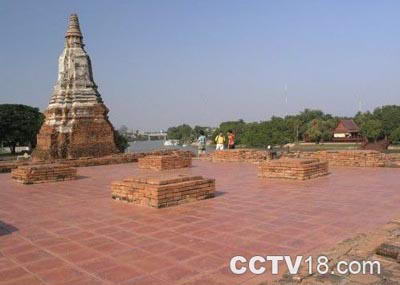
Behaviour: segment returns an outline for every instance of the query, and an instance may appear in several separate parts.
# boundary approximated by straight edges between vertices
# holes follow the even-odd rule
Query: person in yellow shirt
[[[216,150],[223,150],[224,148],[225,137],[224,136],[222,132],[220,132],[218,136],[215,138],[216,146]]]

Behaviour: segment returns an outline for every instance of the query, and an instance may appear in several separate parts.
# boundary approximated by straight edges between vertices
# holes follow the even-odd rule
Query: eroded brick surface
[[[304,180],[311,179],[323,176],[328,175],[328,161],[320,161],[317,159],[305,159],[287,158],[283,158],[278,160],[272,160],[265,162],[260,163],[259,168],[259,176],[266,178],[280,178],[291,179]]]
[[[251,149],[234,149],[232,150],[216,151],[211,154],[210,156],[210,160],[217,162],[256,162],[263,161],[267,159],[268,159],[268,155],[266,151],[257,150]]]
[[[192,157],[185,155],[178,155],[175,154],[171,155],[149,155],[138,159],[138,167],[143,169],[164,170],[178,169],[181,168],[190,167],[192,162]]]
[[[170,175],[145,176],[141,176],[126,178],[121,181],[113,182],[111,186],[112,196],[113,199],[125,201],[139,205],[160,208],[174,206],[185,203],[187,203],[214,197],[215,187],[215,180],[203,178],[202,176],[195,176],[179,174],[168,174]]]
[[[193,153],[189,151],[172,149],[170,150],[161,150],[149,152],[133,153],[133,152],[121,154],[117,154],[99,157],[83,157],[72,159],[60,159],[52,160],[51,162],[70,166],[75,167],[82,167],[103,165],[118,164],[126,163],[137,162],[139,158],[152,155],[156,156],[173,155],[179,156],[192,157]],[[0,162],[0,173],[6,173],[11,171],[19,166],[35,165],[39,165],[49,163],[45,161],[35,160],[37,161],[22,161]]]
[[[70,167],[66,165],[56,164],[44,164],[40,165],[34,165],[20,166],[17,168],[12,170],[11,177],[18,182],[25,184],[43,183],[50,182],[64,181],[68,180],[72,180],[77,178],[77,172],[76,168]]]
[[[371,150],[330,150],[332,151],[298,152],[283,153],[283,157],[295,158],[314,159],[318,159],[322,161],[328,161],[331,166],[363,167],[398,167],[400,164],[400,159],[398,154],[387,154]],[[203,160],[209,160],[217,162],[250,162],[259,163],[271,159],[271,153],[264,150],[246,149],[235,149],[231,150],[217,151],[209,155],[203,156]]]
[[[310,158],[328,161],[330,166],[336,166],[359,167],[384,167],[390,162],[392,158],[386,156],[386,154],[377,151],[371,150],[332,150],[328,151],[302,152],[288,154],[293,157],[304,158]]]

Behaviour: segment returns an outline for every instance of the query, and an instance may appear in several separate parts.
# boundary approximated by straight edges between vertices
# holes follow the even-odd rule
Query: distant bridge
[[[167,138],[167,133],[165,132],[144,132],[143,135],[146,136],[147,136],[148,140],[151,140],[151,138],[156,138],[166,140]]]

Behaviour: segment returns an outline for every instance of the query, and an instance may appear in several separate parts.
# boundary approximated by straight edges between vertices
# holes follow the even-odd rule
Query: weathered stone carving
[[[47,109],[45,113],[46,119],[37,137],[37,146],[32,157],[42,160],[66,158],[75,158],[91,156],[97,157],[112,154],[118,152],[115,144],[114,129],[108,118],[109,111],[103,102],[93,78],[90,58],[84,49],[83,38],[80,28],[77,14],[71,14],[69,24],[65,37],[65,47],[59,58],[58,79]]]

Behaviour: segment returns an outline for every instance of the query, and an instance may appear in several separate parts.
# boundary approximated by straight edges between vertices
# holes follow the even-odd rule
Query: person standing
[[[235,136],[232,130],[229,130],[228,133],[228,149],[235,149]]]
[[[200,154],[205,154],[206,150],[206,137],[203,130],[201,130],[200,133],[200,135],[198,139],[198,156],[202,155]]]
[[[219,150],[223,150],[224,148],[225,138],[222,132],[220,132],[218,136],[215,139],[216,144],[216,148],[217,152]]]

